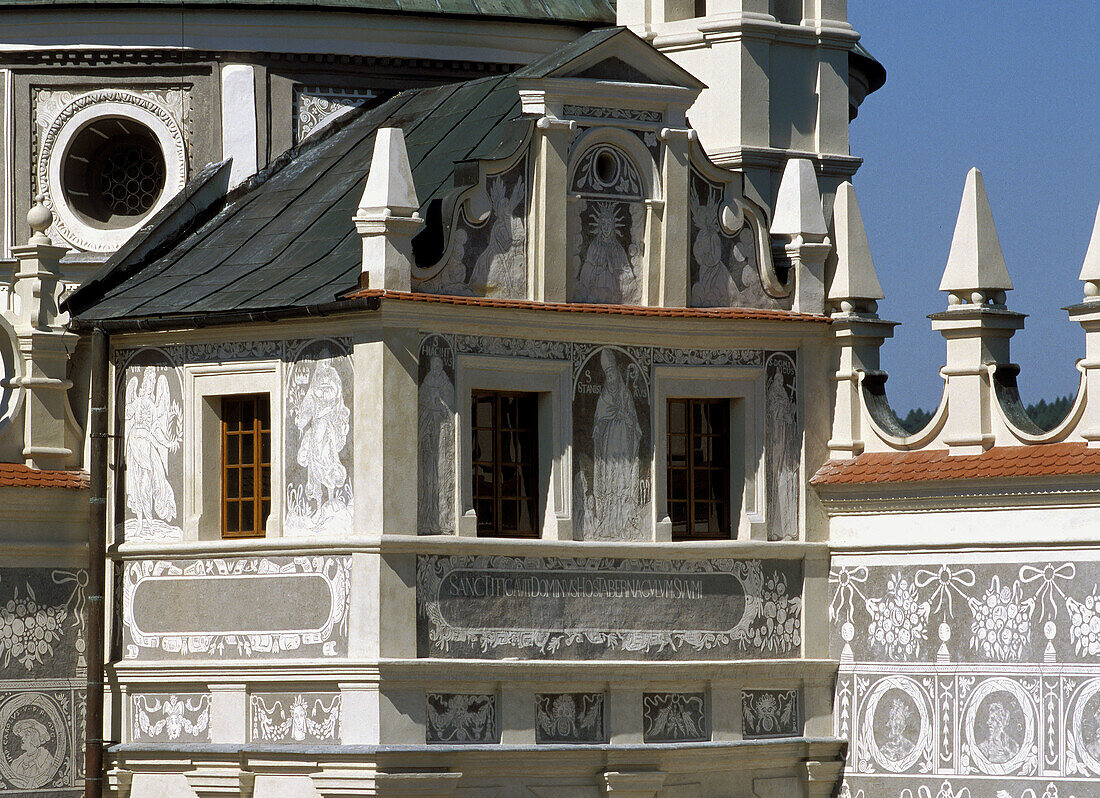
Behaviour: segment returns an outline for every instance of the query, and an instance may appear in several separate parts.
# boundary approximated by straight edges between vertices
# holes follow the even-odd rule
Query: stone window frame
[[[221,396],[263,394],[269,395],[271,423],[271,506],[264,537],[232,538],[234,542],[244,545],[282,536],[283,496],[285,488],[283,457],[283,377],[280,361],[262,360],[245,363],[211,363],[185,367],[185,391],[188,396],[185,434],[191,466],[191,478],[185,488],[186,512],[183,521],[185,540],[222,541],[222,467],[222,432],[220,406]]]
[[[539,484],[542,517],[538,538],[514,538],[518,541],[572,539],[571,499],[570,488],[572,425],[569,400],[573,386],[570,362],[533,360],[473,354],[457,354],[455,368],[457,415],[456,436],[457,536],[477,538],[477,525],[472,496],[472,466],[471,413],[472,391],[477,390],[532,392],[538,394]]]
[[[672,526],[667,507],[667,399],[680,397],[730,399],[730,501],[731,531],[729,540],[766,539],[765,488],[763,476],[764,440],[765,375],[763,367],[658,365],[653,367],[652,416],[654,449],[652,481],[653,487],[653,525],[655,541],[672,542]],[[692,540],[676,542],[690,545]]]

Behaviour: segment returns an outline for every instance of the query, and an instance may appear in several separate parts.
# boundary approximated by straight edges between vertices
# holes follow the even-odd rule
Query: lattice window
[[[539,533],[538,493],[539,475],[538,450],[538,395],[533,393],[474,391],[472,395],[472,456],[473,498],[479,536],[537,537]]]
[[[728,399],[703,399],[677,398],[668,400],[667,449],[667,495],[669,516],[672,522],[673,539],[718,539],[730,537],[730,405]]]
[[[222,431],[222,533],[225,538],[264,537],[271,504],[271,445],[270,400],[268,394],[222,396],[221,405]]]

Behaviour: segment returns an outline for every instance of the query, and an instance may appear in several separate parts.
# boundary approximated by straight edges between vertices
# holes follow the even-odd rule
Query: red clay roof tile
[[[1100,475],[1100,449],[1089,449],[1085,443],[1059,443],[993,448],[979,455],[950,455],[947,450],[928,450],[907,452],[865,453],[853,459],[832,461],[824,465],[810,481],[815,485],[866,484],[885,484],[897,482],[918,482],[957,479],[979,479],[1074,475]]]
[[[0,463],[0,487],[60,488],[69,489],[86,489],[89,485],[89,478],[86,472],[78,470],[41,470],[32,468],[23,464]]]

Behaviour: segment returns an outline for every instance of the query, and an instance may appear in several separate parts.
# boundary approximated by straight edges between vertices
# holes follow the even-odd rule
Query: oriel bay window
[[[474,390],[472,394],[471,433],[472,455],[473,503],[476,514],[478,535],[504,537],[538,537],[540,533],[538,430],[538,393]]]
[[[268,394],[225,396],[221,397],[222,481],[222,536],[226,538],[264,537],[271,508],[271,443],[270,400]]]
[[[726,539],[731,537],[730,400],[725,398],[669,398],[667,402],[667,504],[673,540]]]

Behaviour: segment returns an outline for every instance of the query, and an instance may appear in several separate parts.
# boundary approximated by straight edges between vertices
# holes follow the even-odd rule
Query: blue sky
[[[1021,365],[1020,388],[1026,402],[1076,393],[1079,377],[1073,363],[1084,355],[1084,332],[1060,308],[1081,301],[1080,271],[1100,196],[1100,0],[1077,2],[1019,2],[849,0],[849,17],[866,47],[885,65],[889,76],[884,88],[867,98],[851,129],[851,153],[866,159],[854,181],[885,298],[879,310],[881,316],[902,323],[883,349],[883,367],[889,372],[888,391],[893,408],[902,416],[912,407],[934,408],[942,391],[943,338],[931,331],[926,315],[946,307],[946,296],[936,291],[946,260],[967,170],[981,168],[1014,289],[1008,296],[1008,308],[1029,314],[1025,328],[1012,339],[1013,360]]]

